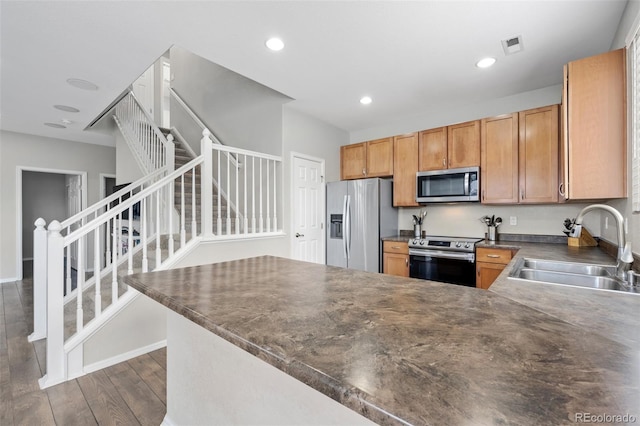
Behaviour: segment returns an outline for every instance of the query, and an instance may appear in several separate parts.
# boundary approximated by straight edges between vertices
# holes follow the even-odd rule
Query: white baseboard
[[[28,336],[28,342],[32,342],[44,339],[47,337],[46,334],[37,334],[34,332]]]
[[[161,348],[166,347],[167,342],[166,339],[122,354],[88,365],[84,367],[84,374],[88,374],[111,366],[128,360],[142,355]]]
[[[0,279],[0,284],[12,282],[18,281],[20,280],[16,277],[12,277],[14,278],[4,278]]]
[[[172,422],[170,418],[169,419],[168,414],[166,414],[160,426],[177,426],[176,424]]]

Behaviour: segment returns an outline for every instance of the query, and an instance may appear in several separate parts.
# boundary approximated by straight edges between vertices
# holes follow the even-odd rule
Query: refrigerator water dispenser
[[[330,214],[330,238],[339,239],[343,238],[342,226],[343,222],[343,214]]]

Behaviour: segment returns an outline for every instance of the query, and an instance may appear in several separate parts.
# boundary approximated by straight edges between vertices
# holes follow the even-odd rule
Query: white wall
[[[270,255],[282,257],[290,257],[290,249],[287,236],[279,236],[275,237],[256,238],[247,240],[227,241],[217,241],[200,243],[191,253],[177,263],[172,269],[208,264],[217,263],[234,260],[265,255]]]
[[[325,161],[325,182],[336,181],[340,179],[340,156],[339,147],[349,143],[349,137],[348,133],[286,105],[283,109],[283,154],[284,166],[283,170],[284,184],[284,202],[283,223],[287,226],[283,229],[293,235],[292,211],[293,207],[291,185],[291,153],[293,152]],[[288,240],[291,245],[291,235]],[[321,217],[325,215],[323,211]]]
[[[164,306],[144,295],[140,295],[135,299],[87,340],[84,344],[83,365],[92,371],[114,363],[124,361],[121,356],[129,354],[135,356],[163,346],[166,340],[166,321],[168,309]]]
[[[143,177],[143,173],[129,146],[120,132],[119,129],[115,129],[115,135],[116,145],[115,149],[116,155],[116,185],[119,185],[133,182]]]
[[[536,205],[492,206],[478,203],[461,203],[457,204],[435,204],[422,207],[428,211],[423,229],[429,235],[462,236],[484,238],[487,227],[478,219],[485,215],[494,215],[503,219],[503,224],[498,228],[499,233],[546,235],[562,235],[564,218],[575,218],[579,212],[586,204]],[[399,214],[399,230],[413,230],[412,215],[418,215],[421,208],[401,208]],[[600,227],[599,214],[595,212],[585,217],[584,226],[595,236],[600,236]],[[510,225],[510,217],[516,217],[517,225]]]
[[[17,256],[16,252],[17,240],[21,230],[17,228],[17,219],[16,215],[17,207],[16,179],[18,167],[32,167],[71,171],[86,171],[88,176],[88,203],[93,204],[100,199],[100,173],[115,174],[115,149],[111,147],[81,143],[4,131],[0,131],[0,282],[17,279]]]
[[[350,137],[351,143],[354,143],[439,127],[458,123],[473,120],[555,104],[561,103],[562,84],[540,89],[502,98],[488,100],[481,102],[453,105],[433,105],[426,111],[375,127],[351,132]]]
[[[226,145],[281,156],[282,124],[282,105],[292,99],[276,91],[178,47],[173,47],[170,54],[171,58],[172,87],[213,133]],[[197,130],[193,121],[185,117],[178,105],[172,99],[171,106],[171,124],[176,127],[190,144],[196,153],[199,153],[200,129],[194,134],[189,129]]]
[[[289,105],[285,105],[283,109],[283,156],[288,159],[291,151],[319,158],[325,159],[326,163],[325,170],[325,182],[340,180],[340,146],[344,145],[349,143],[349,134],[343,130],[298,111]]]

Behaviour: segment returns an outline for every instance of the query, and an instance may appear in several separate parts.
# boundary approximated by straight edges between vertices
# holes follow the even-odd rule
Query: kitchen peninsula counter
[[[640,379],[637,350],[489,291],[427,281],[363,272],[267,256],[229,262],[127,276],[125,282],[198,326],[291,377],[378,424],[571,424],[579,413],[640,416]],[[172,374],[180,374],[168,367],[168,416],[172,406]],[[198,353],[198,347],[180,347],[178,351]],[[168,340],[168,359],[172,359],[172,340]],[[239,384],[251,390],[252,382]]]
[[[490,291],[532,308],[539,310],[562,320],[632,348],[640,356],[640,294],[631,294],[615,291],[611,291],[509,279],[508,277],[518,258],[528,258],[610,265],[616,265],[616,260],[597,247],[575,247],[560,244],[500,241],[494,242],[482,241],[475,246],[510,249],[516,252],[513,259],[490,287]]]

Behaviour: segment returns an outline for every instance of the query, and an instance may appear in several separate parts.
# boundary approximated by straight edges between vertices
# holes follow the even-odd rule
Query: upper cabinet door
[[[394,171],[393,194],[393,205],[397,207],[417,206],[419,205],[416,201],[416,174],[418,170],[418,133],[398,136],[394,137]]]
[[[384,177],[393,175],[393,138],[391,137],[367,142],[366,157],[366,177]]]
[[[625,49],[620,49],[591,57],[571,62],[565,68],[565,77],[563,97],[563,118],[565,119],[563,133],[563,165],[565,178],[562,183],[565,196],[570,200],[590,199],[622,198],[627,196],[626,180],[627,176],[626,109],[626,70]]]
[[[519,112],[519,184],[520,188],[519,197],[519,203],[554,203],[558,201],[558,167],[559,145],[559,112],[558,105],[551,106]]]
[[[481,157],[480,152],[480,121],[477,120],[450,126],[448,126],[448,168],[453,168],[479,166]]]
[[[366,177],[366,142],[361,143],[341,146],[340,150],[341,158],[341,179],[343,180],[363,178]]]
[[[437,170],[446,169],[448,164],[447,157],[447,126],[439,128],[421,131],[419,135],[419,170],[422,171]]]
[[[514,204],[518,202],[518,113],[514,113],[481,120],[481,149],[482,153],[481,176],[481,203],[503,203]]]

